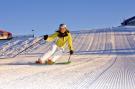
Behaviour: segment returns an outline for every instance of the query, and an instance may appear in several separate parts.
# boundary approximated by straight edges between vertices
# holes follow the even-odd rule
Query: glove
[[[48,36],[49,35],[44,35],[44,40],[47,40]]]
[[[74,53],[73,50],[70,50],[70,55],[72,55]]]

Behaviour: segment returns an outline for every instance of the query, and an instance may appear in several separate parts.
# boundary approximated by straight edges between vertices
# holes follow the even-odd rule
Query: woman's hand
[[[47,40],[48,36],[49,35],[44,35],[44,40]]]
[[[75,52],[73,50],[70,50],[70,55],[71,55]]]

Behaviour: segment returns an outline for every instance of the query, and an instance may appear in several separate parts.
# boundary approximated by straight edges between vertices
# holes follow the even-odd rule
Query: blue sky
[[[68,26],[70,30],[79,30],[97,28],[102,28],[106,27],[119,26],[122,20],[124,19],[135,15],[135,0],[0,0],[0,28],[11,32],[16,35],[25,34],[32,34],[31,30],[34,29],[36,35],[50,34],[54,32],[58,27],[59,23],[66,23]]]

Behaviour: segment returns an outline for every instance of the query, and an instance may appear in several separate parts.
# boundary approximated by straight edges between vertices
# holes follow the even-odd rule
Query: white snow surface
[[[135,28],[129,27],[114,27],[112,28],[98,29],[83,31],[76,31],[72,32],[73,39],[73,43],[75,51],[74,55],[71,56],[72,63],[68,64],[61,64],[67,61],[69,56],[68,54],[63,55],[54,65],[37,65],[33,63],[45,52],[49,49],[50,43],[43,41],[42,37],[23,39],[19,39],[10,41],[6,43],[0,47],[0,89],[135,89],[135,33]],[[65,53],[69,51],[66,49]]]

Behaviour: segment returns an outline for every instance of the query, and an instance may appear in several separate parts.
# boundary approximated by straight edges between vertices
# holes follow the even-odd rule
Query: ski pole
[[[68,59],[68,60],[67,64],[68,63],[72,62],[70,61],[71,57],[71,54]]]

